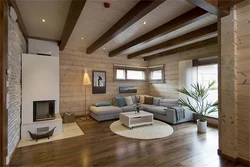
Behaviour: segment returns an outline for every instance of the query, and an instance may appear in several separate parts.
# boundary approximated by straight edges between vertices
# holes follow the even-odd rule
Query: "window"
[[[137,70],[127,70],[127,80],[145,80],[145,71]]]
[[[119,69],[117,69],[116,72],[116,79],[123,80],[125,80],[125,70]]]
[[[149,67],[149,74],[150,82],[162,82],[160,83],[164,82],[164,67],[162,64],[161,66],[151,67]]]
[[[118,66],[119,65],[115,66],[114,65],[115,76],[114,80],[120,80],[137,81],[145,81],[146,79],[146,68],[142,67],[128,67],[120,65]]]
[[[208,94],[207,100],[211,102],[216,102],[214,101],[218,100],[218,65],[216,64],[211,64],[213,65],[208,65],[198,66],[198,83],[202,84],[203,85],[207,85],[213,81],[216,81],[216,85],[209,91],[209,96]],[[212,113],[209,115],[208,116],[216,118],[218,118],[218,112],[214,112],[216,113]]]

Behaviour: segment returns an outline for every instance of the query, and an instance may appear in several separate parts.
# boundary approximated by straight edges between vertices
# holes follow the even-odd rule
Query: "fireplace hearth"
[[[33,122],[49,120],[51,120],[55,119],[55,100],[49,100],[47,101],[33,101]]]

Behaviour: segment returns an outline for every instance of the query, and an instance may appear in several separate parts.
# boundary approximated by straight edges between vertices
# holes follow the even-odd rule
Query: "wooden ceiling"
[[[19,16],[18,22],[22,24],[21,28],[27,37],[49,40],[58,41],[61,51],[66,47],[85,51],[89,54],[96,52],[103,52],[107,54],[111,57],[120,55],[126,56],[130,59],[140,56],[147,60],[178,51],[188,50],[200,47],[200,43],[206,45],[217,44],[214,39],[217,35],[217,16],[222,17],[230,13],[227,8],[240,2],[243,0],[236,0],[226,3],[221,0],[126,0],[109,0],[110,8],[105,8],[102,0],[25,0],[9,0],[11,5],[16,9]],[[42,19],[47,20],[42,23]]]

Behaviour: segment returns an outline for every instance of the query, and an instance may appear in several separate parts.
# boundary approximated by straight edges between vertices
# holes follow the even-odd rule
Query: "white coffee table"
[[[130,128],[131,129],[133,129],[133,127],[145,125],[153,125],[153,114],[143,111],[140,111],[140,113],[135,114],[134,110],[133,112],[130,112],[120,113],[120,117],[119,119],[122,124]]]

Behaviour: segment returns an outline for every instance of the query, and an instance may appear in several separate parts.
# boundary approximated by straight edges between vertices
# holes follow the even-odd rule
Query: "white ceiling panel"
[[[21,16],[22,16],[25,27],[29,36],[58,40],[60,40],[67,16],[71,2],[71,0],[16,0]],[[45,22],[42,22],[42,19],[45,19]]]
[[[110,0],[110,8],[104,8],[103,3],[105,1],[97,0],[88,0],[86,3],[84,8],[76,25],[66,46],[66,47],[71,48],[83,49],[84,50],[88,47],[94,42],[110,28],[121,18],[132,8],[140,1],[138,0]]]

